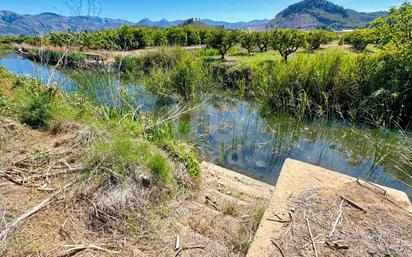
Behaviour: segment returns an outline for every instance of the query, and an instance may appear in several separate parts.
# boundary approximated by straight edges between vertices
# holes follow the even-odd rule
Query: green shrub
[[[123,73],[128,74],[130,74],[138,72],[140,70],[142,63],[142,59],[141,57],[133,56],[116,56],[115,59],[115,65],[117,69]]]
[[[324,30],[313,30],[304,33],[304,47],[308,50],[316,50],[320,48],[321,44],[325,44],[329,43],[337,38],[337,37],[336,33],[331,32]]]
[[[20,120],[24,123],[36,129],[41,128],[45,128],[48,126],[48,122],[52,119],[52,108],[54,101],[54,97],[56,93],[55,89],[51,87],[43,87],[37,84],[30,87],[25,93],[22,100],[19,112]]]
[[[169,164],[166,158],[160,154],[155,154],[149,158],[149,163],[148,165],[151,170],[158,179],[163,183],[167,183],[170,179],[171,174],[171,169]]]
[[[367,46],[375,41],[373,35],[371,31],[367,29],[360,29],[352,32],[346,33],[344,36],[344,41],[348,44],[352,45],[355,50],[360,51],[364,51],[367,47]]]
[[[83,63],[85,62],[87,58],[86,54],[85,54],[81,52],[68,52],[67,55],[67,64],[71,65],[72,64],[79,63]]]
[[[222,59],[224,59],[228,51],[239,42],[239,33],[236,31],[230,31],[223,29],[215,29],[208,34],[208,38],[206,40],[208,47],[211,48],[215,49],[220,52],[221,58]]]
[[[276,29],[273,33],[272,31],[271,40],[271,45],[274,50],[278,51],[283,58],[285,62],[287,62],[289,55],[295,52],[300,48],[298,47],[302,47],[304,43],[304,37],[303,33],[297,30],[291,29]]]

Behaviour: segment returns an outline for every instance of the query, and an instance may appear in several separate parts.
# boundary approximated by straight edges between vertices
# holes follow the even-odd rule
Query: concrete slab
[[[278,237],[283,230],[283,224],[273,222],[267,219],[272,218],[274,213],[282,217],[288,218],[288,202],[291,196],[296,196],[313,187],[328,193],[343,196],[362,204],[362,207],[369,208],[383,208],[392,213],[399,211],[412,213],[412,207],[407,195],[403,192],[389,188],[383,187],[378,188],[366,182],[358,181],[354,178],[316,166],[289,159],[287,159],[281,171],[279,178],[267,209],[261,222],[247,255],[249,257],[258,257],[273,256],[274,246],[271,241],[274,238]],[[386,192],[384,196],[384,189]]]

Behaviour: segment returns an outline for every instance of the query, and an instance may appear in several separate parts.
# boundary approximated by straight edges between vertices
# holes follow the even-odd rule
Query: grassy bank
[[[119,154],[119,161],[126,163],[129,161],[137,165],[149,166],[150,160],[153,158],[159,159],[162,154],[160,149],[154,151],[155,156],[152,156],[151,151],[143,151],[139,154],[138,149],[151,148],[158,148],[155,143],[159,145],[166,145],[161,138],[157,138],[156,142],[150,142],[152,133],[145,128],[151,126],[153,131],[158,127],[151,124],[155,123],[154,118],[143,113],[134,113],[135,110],[127,109],[123,106],[118,108],[116,107],[106,107],[98,106],[96,102],[92,102],[90,98],[80,93],[64,93],[53,87],[45,87],[35,80],[20,78],[10,74],[5,69],[1,68],[0,73],[2,87],[0,92],[1,106],[1,114],[15,118],[35,129],[50,130],[52,131],[56,129],[63,123],[78,123],[87,127],[100,133],[106,134],[111,141],[107,142],[108,146],[112,144],[124,153],[131,152],[128,154]],[[170,135],[167,139],[167,142],[172,142],[180,145],[184,148],[190,150],[178,152],[170,151],[170,153],[177,156],[183,160],[188,159],[195,170],[199,170],[198,163],[193,155],[193,159],[184,155],[191,152],[189,146],[178,142]],[[116,170],[115,173],[122,176],[128,175]],[[159,171],[160,173],[168,171],[169,167],[165,167],[165,171]],[[193,179],[198,180],[199,176],[193,176]],[[105,151],[112,151],[117,149],[105,149]],[[141,159],[134,159],[139,155]]]
[[[194,234],[201,237],[201,242],[207,240],[214,251],[245,255],[262,216],[267,189],[254,195],[232,181],[222,182],[221,178],[212,172],[203,176],[201,181],[199,160],[191,145],[174,137],[169,123],[159,121],[153,117],[124,107],[114,108],[101,106],[81,93],[64,93],[53,87],[46,87],[35,80],[15,76],[0,67],[0,180],[4,184],[0,192],[6,196],[0,203],[0,213],[5,214],[0,223],[0,253],[9,256],[39,255],[78,252],[66,246],[72,242],[89,243],[84,251],[128,254],[138,252],[157,257],[160,253],[175,254],[174,241],[175,233],[183,239]],[[45,199],[50,199],[51,203],[26,220],[4,238],[3,233],[13,221]],[[120,239],[126,243],[118,245]],[[99,250],[92,247],[98,244]]]
[[[282,60],[279,55],[271,60],[267,60],[267,52],[255,55],[244,62],[232,61],[223,62],[214,58],[215,54],[213,50],[202,50],[190,53],[177,49],[165,49],[137,57],[117,58],[117,65],[123,73],[145,81],[146,86],[155,92],[165,95],[178,94],[185,99],[194,98],[202,92],[215,89],[229,90],[236,95],[248,98],[252,98],[275,111],[281,109],[295,116],[324,117],[365,122],[369,124],[387,127],[401,127],[408,128],[412,119],[412,94],[411,87],[412,79],[409,72],[411,66],[410,49],[377,51],[373,53],[353,53],[337,48],[332,48],[312,53],[299,52],[292,56],[287,63]],[[230,54],[227,60],[232,60]]]

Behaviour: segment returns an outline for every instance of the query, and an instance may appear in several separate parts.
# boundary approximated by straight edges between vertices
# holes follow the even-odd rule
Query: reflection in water
[[[412,198],[412,192],[410,188],[393,177],[388,173],[396,174],[396,163],[385,162],[379,163],[381,152],[387,149],[377,149],[373,141],[375,137],[381,139],[382,135],[375,135],[368,129],[359,129],[348,127],[336,122],[302,122],[289,117],[271,115],[263,118],[254,104],[217,94],[211,96],[209,101],[199,108],[184,116],[180,121],[175,123],[176,133],[182,138],[195,138],[205,159],[212,162],[234,170],[257,179],[273,184],[276,180],[286,158],[292,158],[341,172],[356,177],[361,177],[370,181],[403,190]],[[92,72],[56,71],[54,80],[63,90],[73,92],[80,90],[93,96],[98,101],[109,106],[122,105],[127,98],[127,103],[147,111],[158,108],[158,98],[148,92],[141,86],[121,82],[116,78]],[[48,67],[37,65],[28,60],[22,59],[14,54],[1,58],[0,63],[12,72],[21,75],[29,74],[44,81],[49,80],[50,72]]]
[[[222,96],[216,96],[208,103],[191,113],[191,125],[196,134],[202,137],[204,146],[204,157],[213,162],[255,178],[273,184],[276,180],[286,158],[291,158],[320,166],[356,177],[361,177],[380,184],[398,188],[407,192],[411,196],[410,189],[403,183],[395,179],[391,175],[387,174],[382,166],[375,164],[375,156],[373,149],[373,145],[367,137],[357,134],[359,130],[347,127],[339,123],[323,122],[300,122],[295,119],[279,116],[272,117],[269,122],[258,113],[258,108],[252,104],[242,101]],[[365,129],[365,134],[370,132]]]

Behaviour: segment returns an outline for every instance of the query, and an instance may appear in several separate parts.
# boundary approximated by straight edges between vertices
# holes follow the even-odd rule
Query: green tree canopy
[[[412,45],[412,5],[409,1],[405,1],[399,8],[394,8],[390,9],[388,17],[382,18],[378,18],[372,23],[372,27],[376,29],[375,30],[377,38],[377,43],[381,45],[386,45],[390,44],[396,47],[400,47],[405,44]]]
[[[364,51],[369,44],[374,43],[375,40],[372,31],[368,29],[360,29],[352,32],[346,33],[344,36],[344,42],[353,46],[354,49],[358,51]]]
[[[255,49],[256,45],[256,39],[255,35],[251,32],[242,32],[240,36],[240,40],[241,46],[247,50],[249,55],[250,53]]]
[[[236,44],[238,43],[239,39],[239,35],[237,31],[231,31],[223,29],[217,29],[210,33],[210,34],[207,40],[207,46],[215,49],[218,50],[221,55],[222,59],[224,59],[226,54],[229,50],[231,48]]]
[[[272,33],[271,44],[273,48],[274,49],[278,51],[283,58],[285,62],[287,62],[289,55],[295,52],[299,49],[299,47],[303,46],[304,41],[304,37],[302,33],[300,31],[292,29],[277,29]]]

